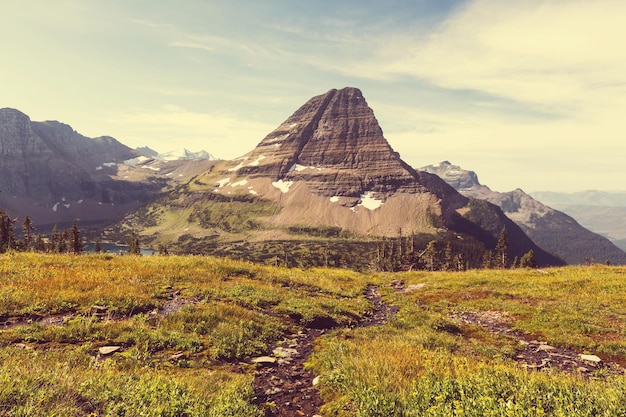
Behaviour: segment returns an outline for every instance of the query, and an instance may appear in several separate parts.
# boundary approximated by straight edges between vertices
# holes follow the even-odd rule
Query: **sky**
[[[0,16],[0,107],[17,108],[36,121],[59,120],[90,137],[109,135],[131,147],[147,146],[162,152],[183,147],[195,151],[203,149],[222,159],[234,159],[250,150],[308,100],[333,88],[359,87],[375,114],[390,145],[414,168],[446,161],[477,172],[480,182],[497,191],[539,191],[626,190],[626,49],[625,0],[385,0],[250,1],[176,0],[22,0],[5,5]]]

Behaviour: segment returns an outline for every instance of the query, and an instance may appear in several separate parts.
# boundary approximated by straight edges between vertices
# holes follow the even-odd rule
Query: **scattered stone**
[[[13,345],[13,346],[19,349],[30,350],[34,349],[33,348],[23,343],[17,343]]]
[[[251,361],[252,363],[264,365],[277,363],[275,362],[278,360],[274,357],[266,356],[260,356],[262,357],[257,357],[252,359]]]
[[[265,392],[266,395],[274,395],[279,393],[282,392],[282,389],[277,387],[272,387],[274,388],[267,389]]]
[[[598,356],[594,355],[581,354],[580,357],[581,360],[585,362],[587,362],[594,365],[598,365],[603,361]]]
[[[183,352],[178,352],[174,354],[173,353],[170,357],[170,360],[177,360],[181,358],[185,355]]]
[[[99,354],[104,355],[104,356],[109,355],[121,349],[121,346],[103,346],[98,349]]]
[[[578,372],[582,373],[586,373],[589,372],[589,369],[585,367],[581,367],[583,366],[577,368]]]
[[[405,293],[409,293],[414,292],[421,289],[425,287],[425,284],[423,283],[419,283],[421,284],[412,284],[407,286],[404,290]]]
[[[544,351],[549,352],[547,351],[552,351],[556,350],[556,348],[547,344],[541,344],[536,348],[537,352]]]
[[[312,381],[312,386],[317,386],[320,382],[320,376],[316,376]]]
[[[390,284],[391,287],[397,291],[402,291],[404,288],[405,284],[403,280],[393,280]]]
[[[285,359],[290,358],[296,356],[298,353],[297,349],[291,348],[278,347],[273,350],[273,354],[278,357],[281,358]]]

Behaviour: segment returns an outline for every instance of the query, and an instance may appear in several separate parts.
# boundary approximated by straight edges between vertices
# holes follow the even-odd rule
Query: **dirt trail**
[[[120,321],[127,320],[140,313],[146,313],[146,311],[135,311],[128,314],[121,314],[108,311],[105,306],[93,305],[88,312],[81,313],[75,312],[70,312],[40,316],[13,316],[0,319],[0,330],[9,330],[20,327],[24,327],[36,323],[46,326],[60,326],[66,321],[78,317],[92,317],[96,318],[100,321]],[[178,312],[183,306],[197,303],[197,300],[181,298],[179,292],[169,288],[164,295],[167,299],[160,308],[149,312],[148,314],[157,315],[161,318]]]
[[[596,355],[585,355],[570,349],[551,346],[545,341],[531,340],[527,334],[511,329],[512,318],[506,312],[496,311],[481,311],[479,312],[466,312],[450,314],[450,318],[460,324],[465,324],[481,326],[495,334],[501,334],[516,340],[524,347],[518,351],[515,360],[528,370],[556,369],[568,373],[579,374],[587,378],[605,378],[608,374],[623,375],[624,370],[619,364],[604,361]]]
[[[310,328],[293,335],[277,344],[269,356],[252,359],[257,363],[254,386],[256,399],[255,403],[263,407],[267,417],[318,416],[322,402],[316,382],[315,375],[305,369],[304,365],[313,351],[314,343],[317,338],[325,333],[327,329]],[[132,315],[114,315],[103,306],[93,306],[89,313],[70,312],[63,314],[29,318],[21,317],[12,317],[0,322],[0,330],[7,330],[22,326],[26,326],[34,322],[46,325],[62,325],[65,321],[79,316],[94,317],[102,321],[117,321],[128,320]],[[378,287],[369,285],[364,296],[372,302],[374,307],[372,313],[353,327],[364,327],[382,325],[398,311],[397,307],[388,305],[383,302]],[[194,304],[199,301],[181,298],[179,293],[173,290],[167,290],[167,299],[161,307],[148,313],[162,318],[177,312],[185,305]]]
[[[313,329],[308,329],[301,333],[294,335],[283,341],[273,351],[271,356],[260,358],[255,378],[255,384],[256,403],[264,408],[266,417],[319,416],[319,412],[322,402],[317,388],[315,376],[311,372],[304,370],[304,364],[312,353],[315,340],[321,335],[325,333],[325,330]],[[398,309],[384,303],[377,286],[368,286],[365,296],[374,304],[373,313],[366,319],[355,326],[365,327],[385,324],[389,317],[396,313]]]

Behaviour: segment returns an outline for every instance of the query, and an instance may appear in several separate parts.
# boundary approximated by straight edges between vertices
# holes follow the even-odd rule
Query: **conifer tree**
[[[436,246],[436,242],[437,241],[433,240],[429,242],[423,255],[425,259],[427,270],[434,271],[436,267],[436,261],[438,256],[438,252]]]
[[[56,251],[56,253],[64,253],[68,252],[69,247],[68,243],[69,237],[69,235],[65,227],[62,231],[58,240],[58,245]]]
[[[70,251],[75,254],[81,254],[84,249],[84,243],[81,235],[78,229],[76,220],[73,220],[70,232]]]
[[[464,271],[466,266],[465,265],[462,252],[454,256],[453,262],[457,271]]]
[[[450,242],[448,242],[444,251],[444,256],[442,268],[444,271],[448,271],[453,269],[453,259],[454,261],[452,248]]]
[[[23,238],[23,249],[27,251],[31,249],[32,244],[33,234],[35,228],[32,221],[28,215],[26,215],[22,224]]]
[[[0,208],[0,253],[6,252],[8,248],[8,231],[6,228],[6,220],[8,216],[2,208]]]
[[[13,225],[15,221],[11,219],[10,214],[0,207],[0,253],[2,253],[12,249],[18,249],[17,240],[14,232]]]
[[[504,269],[507,268],[508,260],[507,255],[507,251],[509,244],[508,236],[507,235],[506,228],[502,228],[499,239],[495,248],[495,257],[496,255],[495,263],[496,267]]]
[[[489,250],[488,250],[483,253],[482,266],[485,269],[489,269],[493,268],[493,252]]]
[[[131,236],[128,241],[128,253],[132,255],[139,255],[141,254],[140,249],[139,240],[135,230],[132,230],[131,235]]]
[[[46,245],[42,235],[40,234],[38,234],[35,240],[35,251],[38,252],[45,252],[46,250]]]
[[[158,254],[162,256],[166,256],[169,255],[168,248],[167,250],[167,245],[163,244],[159,244],[158,247]],[[326,260],[326,267],[327,265],[327,258]]]
[[[534,252],[532,249],[523,255],[520,261],[520,267],[525,268],[536,268],[537,266],[536,262],[534,258]]]
[[[53,229],[52,229],[48,243],[48,252],[53,253],[58,253],[60,236],[57,224],[54,224]]]

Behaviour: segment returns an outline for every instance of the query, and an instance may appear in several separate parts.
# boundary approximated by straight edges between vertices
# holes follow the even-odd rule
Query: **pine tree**
[[[49,241],[48,242],[48,252],[53,253],[58,253],[60,236],[58,231],[58,227],[55,223],[51,232]]]
[[[445,271],[449,271],[453,269],[454,260],[453,255],[452,247],[450,242],[448,242],[444,251],[444,256],[442,268]]]
[[[520,261],[520,267],[525,268],[536,268],[537,266],[536,262],[534,258],[534,252],[532,249],[523,255]]]
[[[162,244],[159,244],[158,247],[158,254],[161,256],[165,256],[169,255],[169,253],[166,245]],[[326,267],[327,265],[327,253],[325,253],[326,259],[325,257]]]
[[[76,220],[73,220],[72,225],[70,231],[70,251],[75,254],[81,254],[84,249],[84,243],[81,235],[78,229]]]
[[[139,241],[137,234],[134,230],[131,232],[131,236],[128,241],[128,253],[132,255],[141,255]]]
[[[438,255],[438,252],[436,246],[436,241],[432,239],[428,244],[424,253],[423,256],[426,262],[426,266],[429,271],[434,271],[436,267],[436,263]]]
[[[66,229],[64,228],[61,233],[58,240],[57,244],[56,253],[64,253],[68,252],[69,248],[68,242],[69,240],[69,235]]]
[[[6,224],[7,215],[4,210],[0,207],[0,253],[5,253],[8,248],[8,231],[6,228],[7,222]]]
[[[493,267],[493,252],[489,250],[488,250],[483,253],[482,266],[485,269],[492,269]]]
[[[464,254],[460,253],[454,256],[453,262],[456,270],[460,272],[465,270],[465,264],[463,259],[463,255]]]
[[[38,234],[36,239],[35,242],[35,251],[38,252],[45,252],[46,250],[46,244],[41,234]]]
[[[508,261],[507,254],[507,250],[509,245],[509,241],[507,235],[506,228],[502,228],[499,239],[495,248],[495,254],[496,258],[495,261],[495,265],[499,268],[503,269],[507,268]]]
[[[31,249],[32,243],[32,239],[33,233],[35,229],[33,223],[28,215],[26,215],[22,224],[23,238],[23,242],[22,247],[27,251]]]
[[[6,250],[13,250],[18,249],[18,241],[14,229],[14,224],[18,219],[12,219],[8,214],[5,218],[4,223],[5,223],[3,228],[4,230],[5,239],[4,239]]]

